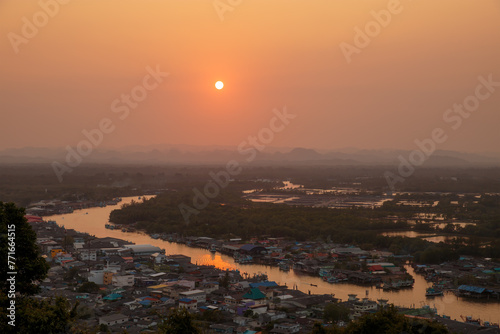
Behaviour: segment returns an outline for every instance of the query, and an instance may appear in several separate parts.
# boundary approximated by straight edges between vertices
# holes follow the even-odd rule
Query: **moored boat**
[[[443,296],[443,291],[433,287],[431,287],[426,289],[426,294],[424,294],[428,297],[441,296]]]

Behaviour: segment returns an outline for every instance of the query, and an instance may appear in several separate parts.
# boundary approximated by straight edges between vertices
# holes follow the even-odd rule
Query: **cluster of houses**
[[[44,256],[51,266],[46,279],[40,283],[40,291],[36,298],[66,297],[72,304],[79,302],[78,313],[83,326],[116,332],[140,333],[155,332],[167,313],[173,309],[184,309],[193,314],[194,321],[208,333],[256,334],[264,330],[268,333],[310,333],[316,322],[323,322],[324,309],[333,303],[343,306],[349,313],[349,319],[355,319],[367,313],[373,313],[386,305],[387,301],[382,299],[375,301],[349,294],[349,300],[341,301],[329,294],[319,295],[309,294],[268,280],[265,274],[250,276],[237,270],[222,270],[214,267],[193,264],[190,257],[180,254],[165,254],[164,250],[152,245],[136,245],[124,240],[109,237],[97,238],[58,226],[55,222],[45,222],[40,217],[26,216],[37,235],[37,242]],[[292,243],[282,240],[254,241],[253,245],[238,244],[239,240],[233,240],[225,244],[217,245],[217,250],[241,257],[248,256],[264,261],[286,262],[297,269],[304,265],[304,273],[314,267],[314,274],[319,274],[326,280],[332,277],[350,279],[355,276],[364,283],[366,277],[399,277],[404,274],[398,266],[386,261],[390,253],[380,252],[372,253],[353,247],[336,247],[329,252],[323,252],[319,243]],[[435,274],[430,267],[418,267],[418,271],[430,275]],[[208,245],[212,244],[210,238],[201,238]],[[434,316],[432,311],[418,316]]]
[[[81,321],[90,328],[105,326],[110,330],[120,332],[126,329],[128,333],[154,331],[162,320],[162,314],[173,308],[185,309],[196,315],[195,319],[202,319],[212,312],[216,312],[220,315],[217,321],[201,322],[210,333],[256,333],[265,328],[271,333],[309,333],[315,322],[322,321],[323,311],[328,304],[339,302],[333,295],[311,295],[267,280],[266,275],[241,275],[239,271],[220,270],[212,266],[201,266],[193,264],[190,257],[179,254],[166,255],[163,249],[150,245],[136,245],[117,238],[97,238],[61,227],[52,222],[45,222],[35,217],[28,217],[31,225],[37,233],[37,242],[45,258],[51,265],[47,278],[40,284],[41,290],[37,297],[46,298],[61,296],[68,298],[72,303],[79,302],[79,311],[83,316]],[[353,319],[384,306],[386,301],[375,302],[352,295],[343,304],[348,308]],[[249,252],[256,248],[247,247]]]
[[[434,289],[440,291],[453,291],[458,297],[478,299],[495,300],[500,301],[500,263],[492,261],[491,259],[484,259],[462,256],[458,260],[444,263],[437,265],[415,265],[415,272],[424,276],[428,282],[434,282]]]
[[[350,282],[354,284],[371,285],[377,285],[385,289],[396,290],[402,288],[412,287],[414,282],[411,276],[407,274],[404,265],[409,257],[401,256],[394,256],[391,252],[376,250],[364,250],[358,247],[334,244],[326,244],[322,242],[297,242],[286,240],[282,238],[266,238],[250,240],[251,244],[241,244],[241,239],[233,239],[228,242],[220,241],[205,237],[192,237],[180,239],[176,235],[159,236],[169,241],[182,242],[190,246],[216,250],[220,252],[234,257],[236,263],[257,263],[272,266],[277,266],[284,271],[292,269],[296,272],[322,277],[326,281],[330,283]]]
[[[104,207],[108,205],[115,205],[121,201],[121,198],[116,198],[111,200],[105,201],[92,201],[88,200],[68,201],[64,201],[56,199],[50,200],[43,200],[36,202],[30,203],[25,211],[30,215],[37,216],[46,216],[58,214],[71,213],[75,210],[85,209],[89,208],[98,207]]]

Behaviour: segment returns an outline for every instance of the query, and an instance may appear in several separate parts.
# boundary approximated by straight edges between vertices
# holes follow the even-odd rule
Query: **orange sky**
[[[354,45],[355,27],[364,29],[366,24],[374,20],[371,11],[387,10],[391,1],[305,0],[243,0],[220,18],[211,0],[74,0],[59,6],[58,11],[38,28],[38,32],[13,48],[12,35],[23,36],[24,22],[43,18],[41,3],[51,3],[55,1],[1,0],[0,5],[0,96],[2,119],[0,125],[0,149],[29,146],[63,147],[77,144],[82,138],[82,130],[96,128],[103,118],[111,119],[116,129],[105,137],[102,147],[160,144],[223,145],[234,147],[269,124],[273,108],[287,107],[296,117],[285,130],[277,134],[270,146],[284,147],[339,148],[345,147],[414,149],[414,140],[429,137],[433,128],[442,127],[450,138],[438,148],[466,151],[500,151],[500,86],[456,131],[443,121],[444,111],[474,93],[480,75],[486,77],[490,74],[500,83],[500,0],[469,1],[455,0],[400,0],[400,13],[391,15],[391,21],[348,63],[339,46],[342,42]],[[147,66],[170,73],[123,121],[111,109],[112,102],[143,82]],[[217,91],[213,85],[218,79],[225,82],[224,90]],[[222,3],[238,3],[237,0],[216,0]]]

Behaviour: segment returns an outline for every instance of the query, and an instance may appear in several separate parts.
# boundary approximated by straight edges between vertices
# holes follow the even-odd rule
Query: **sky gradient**
[[[414,149],[414,140],[428,138],[435,127],[443,128],[450,137],[438,148],[469,152],[500,151],[500,86],[454,131],[442,118],[447,110],[476,92],[480,76],[500,82],[500,1],[424,0],[417,1],[403,0],[396,6],[392,1],[288,0],[219,0],[221,4],[236,3],[228,12],[218,13],[212,0],[74,0],[59,6],[44,23],[41,3],[54,3],[50,0],[40,1],[1,0],[0,6],[0,102],[2,120],[0,126],[0,149],[26,147],[58,147],[73,146],[83,139],[82,131],[97,128],[103,118],[111,119],[115,129],[103,137],[102,147],[163,144],[216,145],[236,147],[249,136],[268,126],[274,109],[286,106],[289,112],[297,116],[284,130],[276,134],[270,146],[330,149],[353,147],[365,149]],[[113,110],[113,102],[143,84],[149,68],[169,72],[123,120]],[[375,20],[373,12],[388,11],[391,5],[398,9],[386,26],[373,33],[368,45],[361,47],[347,60],[340,46],[345,43],[355,46],[356,27],[363,30],[367,24]],[[40,20],[36,32],[27,37],[25,24]],[[226,85],[219,92],[213,85],[219,79]]]

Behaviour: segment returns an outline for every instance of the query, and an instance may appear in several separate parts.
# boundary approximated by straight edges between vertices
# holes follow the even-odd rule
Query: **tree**
[[[313,327],[313,330],[311,334],[328,334],[327,330],[325,329],[321,323],[317,322],[316,322]]]
[[[22,295],[31,295],[37,293],[39,288],[36,282],[45,279],[50,265],[41,257],[39,249],[36,243],[36,234],[24,217],[25,214],[24,209],[16,207],[14,203],[6,203],[0,202],[0,269],[0,290],[7,291],[10,286],[9,278],[15,277],[15,290]],[[7,272],[16,272],[15,276]]]
[[[66,235],[63,240],[62,245],[65,250],[68,251],[68,249],[73,247],[74,242],[74,238],[72,236]]]
[[[66,272],[64,273],[63,278],[66,281],[75,281],[81,279],[79,272],[80,269],[77,267],[73,267]]]
[[[349,317],[350,309],[338,303],[330,303],[325,306],[324,311],[324,315],[323,317],[325,321],[330,322],[336,323],[341,320],[345,321],[349,320]]]
[[[107,333],[110,333],[110,331],[107,325],[105,324],[100,324],[99,327],[99,331]]]
[[[230,283],[229,272],[228,274],[227,270],[224,276],[219,282],[220,287],[227,288],[229,287]]]
[[[171,312],[163,322],[163,323],[158,326],[161,333],[170,334],[184,334],[188,333],[193,334],[198,334],[200,333],[199,329],[194,326],[193,322],[193,318],[187,309],[183,308],[179,309],[176,309]]]
[[[96,293],[100,291],[100,289],[98,285],[96,283],[92,282],[85,282],[78,288],[78,292],[91,293]]]
[[[368,314],[363,316],[357,320],[348,324],[342,333],[347,334],[363,333],[384,334],[415,333],[444,334],[449,333],[449,332],[444,325],[434,322],[424,320],[407,318],[402,314],[398,313],[398,310],[392,305],[387,306],[373,314]]]
[[[8,325],[6,321],[2,321],[0,325],[0,333],[44,333],[48,334],[65,333],[69,330],[72,323],[76,316],[76,310],[78,303],[72,308],[67,299],[60,297],[53,299],[40,301],[30,297],[16,298],[15,327]],[[5,294],[0,293],[1,304],[4,305],[9,302]],[[4,319],[8,316],[4,313],[5,309],[3,306],[0,312],[0,316]]]

